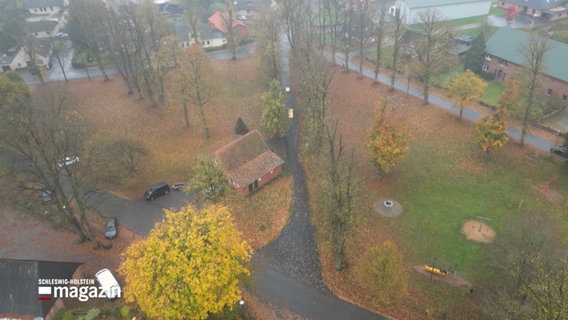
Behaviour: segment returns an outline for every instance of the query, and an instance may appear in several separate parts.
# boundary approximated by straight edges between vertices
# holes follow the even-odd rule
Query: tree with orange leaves
[[[378,109],[376,113],[374,123],[369,132],[366,144],[370,154],[371,161],[379,170],[381,174],[385,174],[389,172],[398,165],[403,158],[404,154],[408,147],[408,143],[410,135],[407,129],[401,125],[399,121],[395,121],[396,119],[393,107],[385,101]]]
[[[486,116],[480,119],[478,123],[478,131],[479,145],[485,153],[487,159],[489,158],[491,153],[496,149],[504,146],[508,140],[508,135],[507,131],[508,127],[509,111],[505,108],[501,108],[491,116]]]

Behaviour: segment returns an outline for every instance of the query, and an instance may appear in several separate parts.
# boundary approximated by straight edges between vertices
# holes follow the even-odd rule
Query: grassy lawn
[[[332,118],[341,119],[340,128],[347,145],[355,149],[359,165],[357,169],[358,177],[366,178],[357,201],[362,207],[361,216],[347,248],[348,269],[342,274],[335,272],[328,261],[331,253],[320,227],[319,240],[323,249],[322,262],[327,283],[333,283],[338,292],[352,299],[369,303],[358,291],[358,284],[366,279],[359,279],[355,271],[362,260],[361,255],[369,248],[386,240],[394,241],[407,260],[411,279],[408,299],[395,307],[369,306],[398,318],[416,318],[415,311],[423,315],[426,309],[437,312],[447,311],[450,318],[481,319],[475,311],[478,307],[466,298],[464,289],[454,288],[444,283],[428,281],[411,269],[410,266],[432,264],[457,272],[476,286],[486,264],[485,248],[492,244],[481,244],[466,240],[460,231],[464,223],[481,215],[493,219],[488,223],[496,232],[498,237],[504,226],[521,212],[546,211],[556,218],[568,241],[568,224],[563,217],[568,213],[565,199],[557,203],[549,202],[532,189],[558,175],[561,181],[568,180],[568,169],[554,162],[549,154],[536,152],[529,147],[521,148],[512,142],[494,153],[490,160],[486,160],[476,143],[476,129],[472,123],[457,120],[456,116],[433,106],[422,106],[419,101],[396,92],[391,94],[381,87],[370,92],[371,80],[355,81],[356,73],[336,72],[332,86]],[[410,147],[401,165],[388,176],[378,177],[375,170],[369,163],[364,143],[376,103],[385,97],[394,100],[402,114],[402,124],[409,128],[412,135]],[[404,211],[399,218],[385,218],[373,210],[374,202],[382,198],[392,198],[402,205]],[[559,194],[568,195],[568,187],[561,184]]]
[[[464,67],[463,63],[459,63],[451,68],[449,71],[445,73],[432,79],[432,84],[437,87],[440,88],[447,88],[452,78],[459,74],[464,72]]]
[[[477,16],[465,18],[460,19],[450,20],[450,23],[456,26],[461,26],[465,25],[483,23],[486,21],[487,17],[486,15],[480,15],[482,16]]]
[[[277,238],[287,223],[289,215],[289,209],[291,205],[291,188],[292,180],[290,176],[284,176],[264,187],[250,197],[244,198],[235,194],[224,200],[224,204],[230,208],[235,218],[235,220],[244,237],[247,241],[255,250],[266,245],[271,241]]]
[[[481,96],[480,100],[486,104],[492,106],[497,106],[499,98],[504,89],[504,85],[502,83],[498,82],[489,82],[488,85],[485,90],[484,94]]]

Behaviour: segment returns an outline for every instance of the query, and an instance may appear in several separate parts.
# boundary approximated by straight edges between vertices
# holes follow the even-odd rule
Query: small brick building
[[[495,80],[502,82],[510,78],[515,77],[518,72],[522,72],[525,64],[526,60],[522,53],[523,48],[529,41],[531,34],[524,31],[505,27],[498,30],[486,43],[486,53],[484,63],[482,68],[485,72],[495,74]],[[561,98],[565,107],[568,103],[568,45],[554,40],[549,40],[553,46],[550,51],[546,54],[544,61],[545,71],[541,78],[542,95]]]
[[[229,177],[229,183],[237,193],[247,196],[277,177],[281,173],[284,162],[281,158],[268,148],[258,131],[254,130],[230,142],[216,151],[214,155],[228,173]]]

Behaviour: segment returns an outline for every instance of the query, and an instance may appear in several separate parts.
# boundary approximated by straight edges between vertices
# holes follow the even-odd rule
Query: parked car
[[[552,147],[550,151],[555,154],[559,155],[563,157],[568,158],[568,147],[564,145],[559,145],[559,146]]]
[[[105,268],[99,271],[95,275],[95,277],[103,291],[104,291],[107,298],[110,299],[121,298],[121,288],[116,279],[111,272],[111,271]]]
[[[67,33],[59,32],[54,35],[59,38],[67,38],[68,36],[68,34]]]
[[[149,189],[145,192],[144,197],[145,200],[153,200],[159,197],[169,193],[170,189],[169,185],[165,182],[160,182],[149,187]]]
[[[79,162],[79,157],[75,156],[71,156],[73,157],[66,157],[63,159],[58,161],[57,163],[58,167],[60,167],[61,168],[65,166],[69,166],[75,164]]]
[[[171,189],[175,191],[179,191],[183,190],[184,186],[185,188],[186,183],[184,182],[179,182],[172,184]]]
[[[42,191],[42,195],[41,195],[40,199],[42,203],[46,204],[52,201],[52,192],[49,190],[46,189]]]
[[[249,19],[244,15],[237,15],[237,19],[241,21],[246,21]]]
[[[117,220],[114,218],[110,218],[107,223],[107,224],[105,232],[105,237],[108,239],[112,239],[116,236],[117,232],[117,227],[116,229],[117,224]]]

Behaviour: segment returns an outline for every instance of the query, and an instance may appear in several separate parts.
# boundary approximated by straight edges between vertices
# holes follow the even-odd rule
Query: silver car
[[[116,219],[114,218],[112,218],[108,220],[105,233],[105,237],[108,239],[112,239],[116,236],[117,232],[116,225]]]

